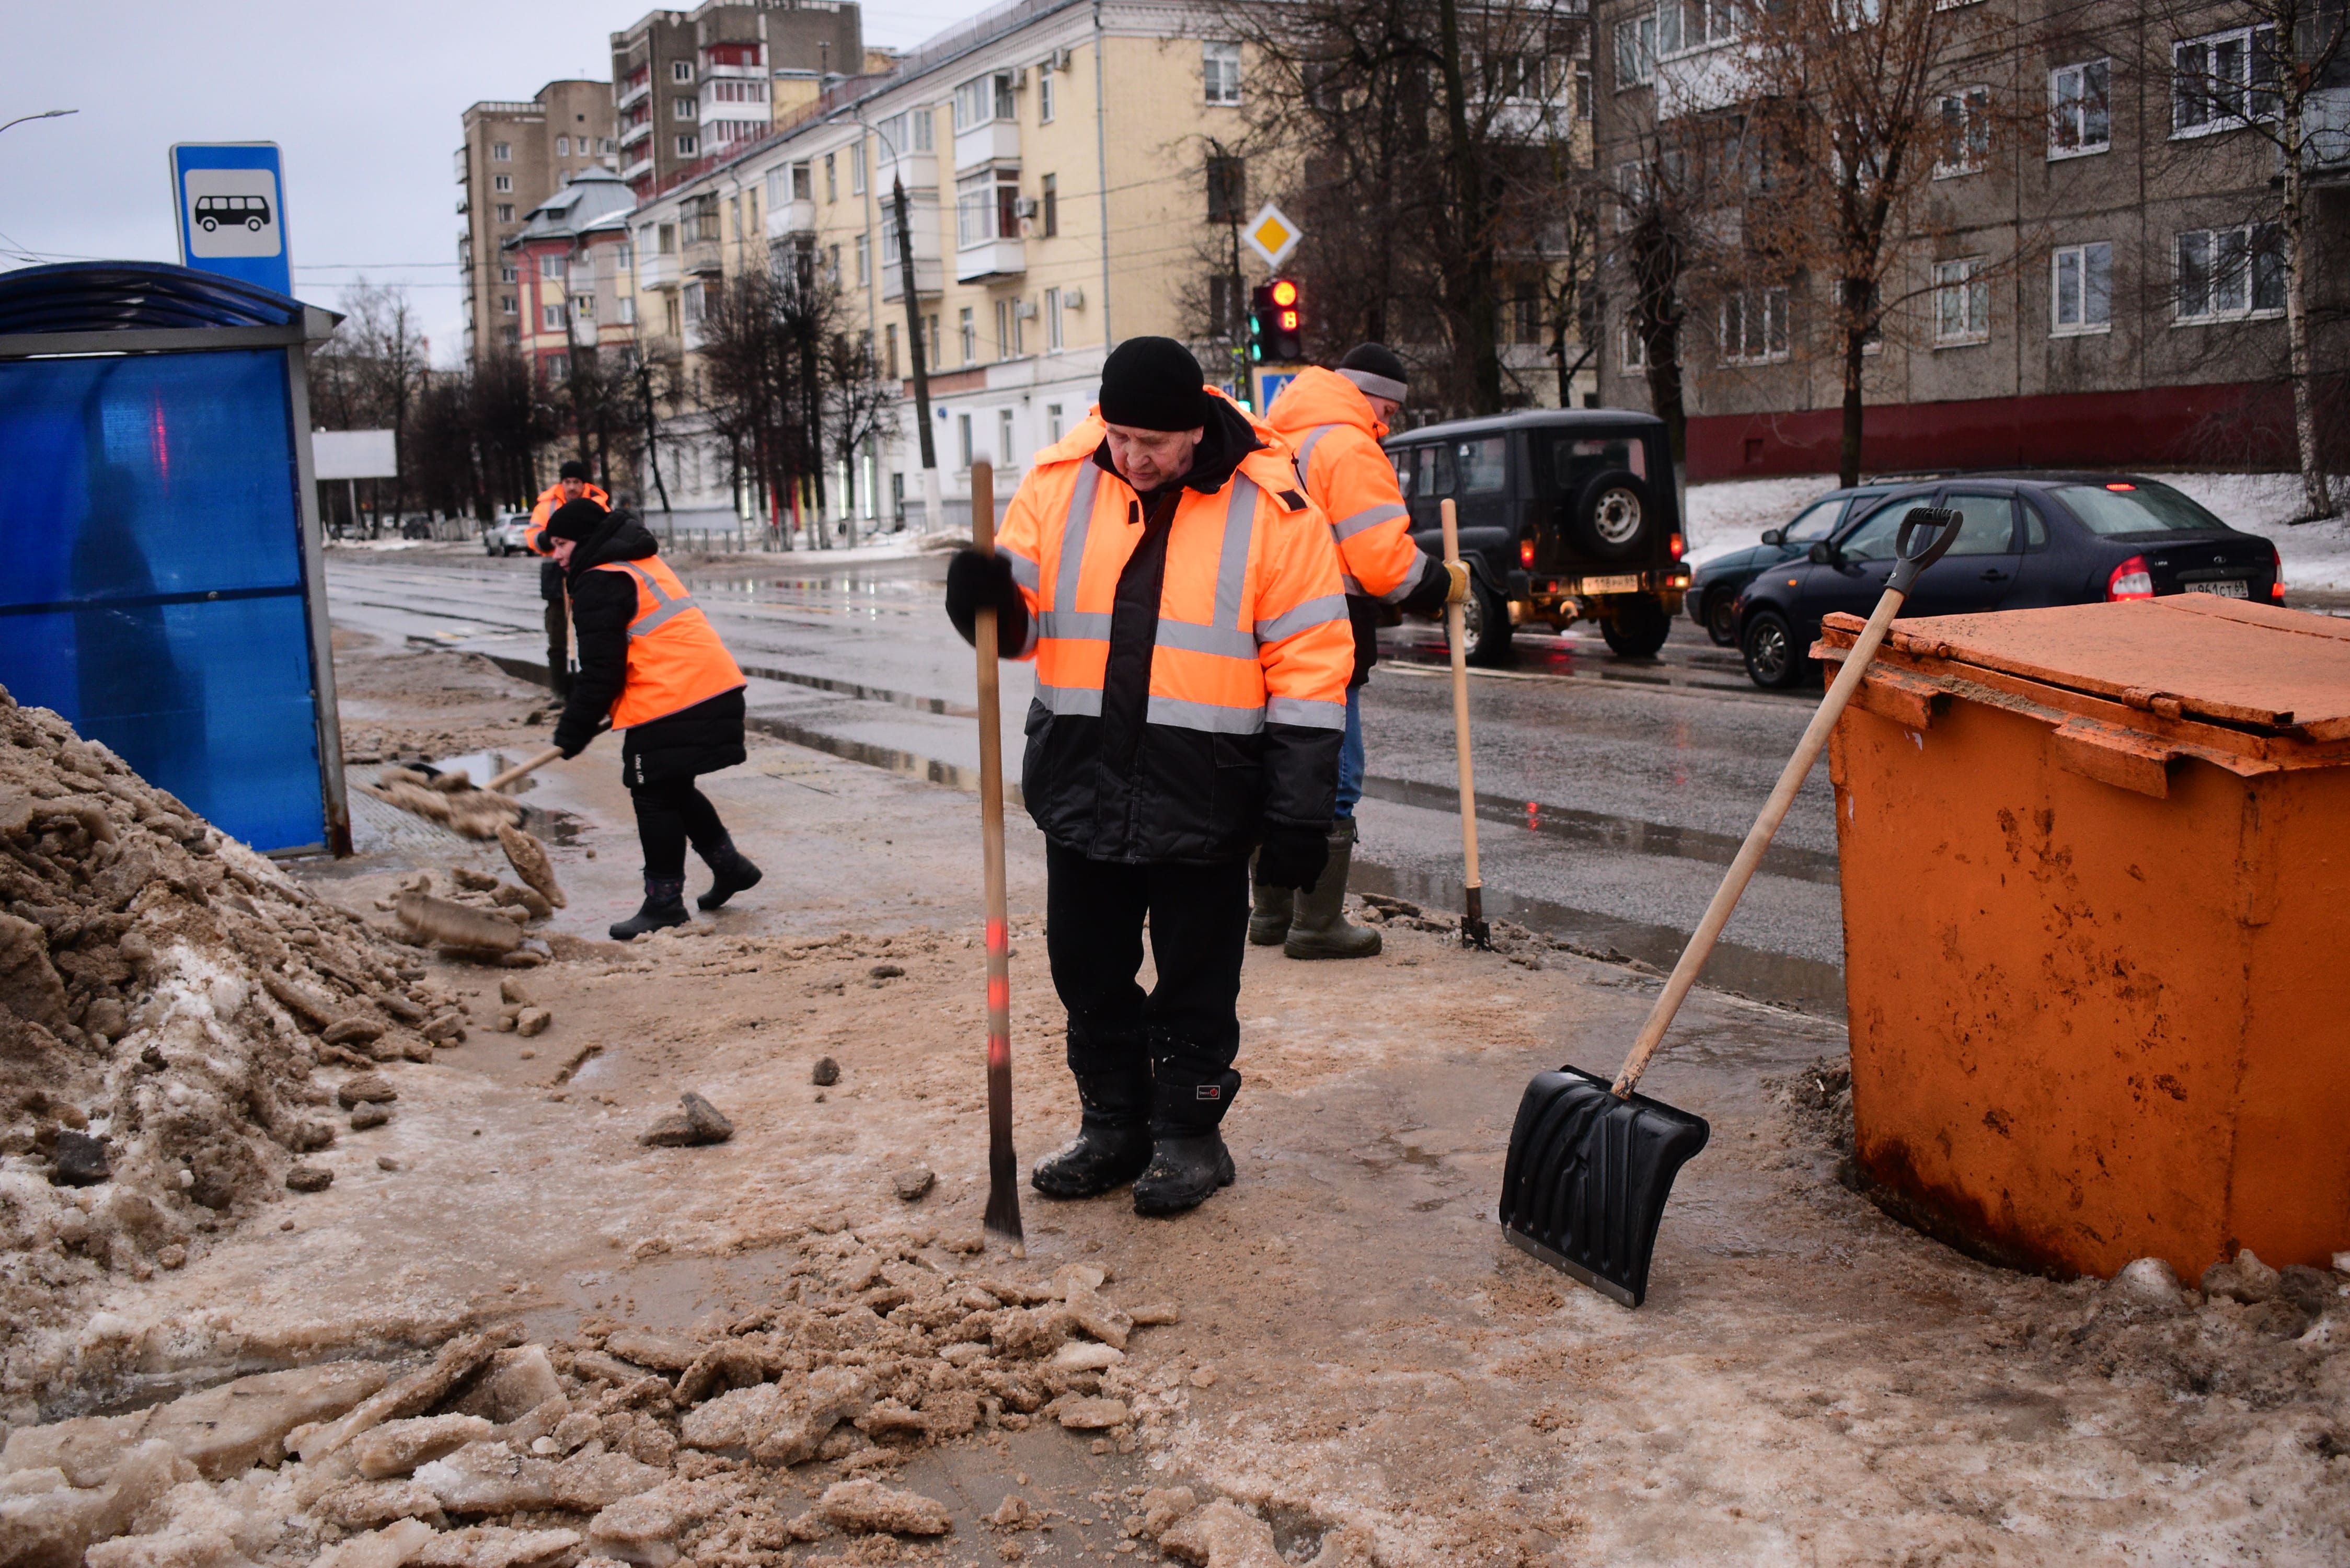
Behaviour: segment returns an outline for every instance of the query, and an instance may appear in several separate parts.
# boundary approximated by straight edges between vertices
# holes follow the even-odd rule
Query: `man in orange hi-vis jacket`
[[[1239,1086],[1237,1002],[1249,907],[1249,854],[1257,849],[1259,876],[1290,888],[1312,887],[1326,860],[1353,645],[1329,524],[1301,490],[1288,448],[1225,398],[1204,389],[1198,362],[1175,340],[1143,337],[1120,343],[1105,362],[1099,406],[1070,437],[1038,453],[1011,504],[993,556],[965,550],[949,565],[947,611],[968,639],[979,607],[993,607],[1003,651],[1037,661],[1022,783],[1027,808],[1047,839],[1047,959],[1068,1018],[1066,1054],[1083,1109],[1076,1140],[1035,1166],[1032,1185],[1051,1198],[1090,1198],[1131,1181],[1136,1212],[1159,1216],[1192,1209],[1234,1178],[1219,1127]],[[1158,980],[1147,995],[1137,982],[1147,919]]]
[[[1417,548],[1391,461],[1380,443],[1408,394],[1406,369],[1399,356],[1380,343],[1366,343],[1350,351],[1334,370],[1308,367],[1276,397],[1265,421],[1295,452],[1297,474],[1309,497],[1327,516],[1340,555],[1355,648],[1328,867],[1314,887],[1298,893],[1256,879],[1249,938],[1263,946],[1280,942],[1292,959],[1338,959],[1372,956],[1381,950],[1378,932],[1347,922],[1343,907],[1365,770],[1359,696],[1377,656],[1376,632],[1383,605],[1402,612],[1435,614],[1466,591],[1467,568],[1447,569]]]

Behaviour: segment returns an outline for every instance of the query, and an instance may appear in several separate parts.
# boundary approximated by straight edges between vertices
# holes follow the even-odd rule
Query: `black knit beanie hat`
[[[585,483],[590,479],[589,468],[586,462],[575,460],[563,462],[558,471],[558,481],[577,480]]]
[[[1201,366],[1181,343],[1164,337],[1139,337],[1124,341],[1109,354],[1103,367],[1099,402],[1101,415],[1107,423],[1152,431],[1191,431],[1206,425],[1209,407]]]
[[[1407,400],[1409,375],[1403,362],[1395,352],[1381,343],[1366,342],[1350,350],[1340,361],[1336,372],[1349,380],[1367,395],[1383,398],[1399,404]]]
[[[583,496],[565,504],[551,514],[543,533],[549,538],[579,542],[590,536],[608,520],[608,514],[597,503]]]

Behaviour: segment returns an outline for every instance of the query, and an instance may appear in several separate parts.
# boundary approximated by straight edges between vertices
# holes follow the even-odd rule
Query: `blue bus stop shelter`
[[[0,273],[0,681],[21,704],[50,707],[227,832],[266,854],[350,851],[309,431],[306,348],[333,333],[338,316],[223,276],[156,263],[87,263]]]

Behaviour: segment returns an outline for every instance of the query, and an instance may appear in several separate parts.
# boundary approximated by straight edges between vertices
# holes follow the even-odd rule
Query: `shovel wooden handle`
[[[536,756],[496,775],[483,787],[488,792],[499,792],[508,785],[544,766],[561,758],[563,753],[560,748],[550,747]]]
[[[1451,690],[1464,861],[1464,945],[1489,946],[1482,908],[1482,880],[1477,836],[1475,798],[1471,741],[1463,603],[1448,602],[1445,612],[1451,672]],[[1449,568],[1460,563],[1456,504],[1449,497],[1440,504],[1443,558]]]
[[[990,1190],[983,1227],[1019,1246],[1024,1237],[1014,1141],[1009,1023],[1009,955],[997,614],[991,605],[977,609],[972,632],[976,656],[985,922],[987,1036],[986,1050],[990,1133]],[[983,555],[993,555],[994,525],[992,464],[981,460],[971,464],[972,546]]]

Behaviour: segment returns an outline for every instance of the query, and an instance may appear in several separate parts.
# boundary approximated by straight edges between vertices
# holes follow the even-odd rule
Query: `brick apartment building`
[[[463,111],[462,144],[455,153],[456,210],[463,223],[458,240],[458,260],[467,285],[464,299],[465,353],[469,363],[485,350],[518,346],[523,324],[519,275],[502,247],[520,231],[527,215],[568,182],[591,170],[617,168],[618,154],[610,86],[597,80],[560,80],[547,83],[532,101],[480,101]]]
[[[517,276],[518,348],[541,381],[555,387],[567,380],[577,364],[598,351],[632,359],[636,350],[634,271],[629,220],[634,197],[615,171],[594,168],[579,173],[528,214],[521,229],[503,244],[505,270]]]
[[[1864,468],[1873,472],[2001,466],[2293,465],[2274,144],[2226,112],[2230,92],[2258,113],[2266,40],[2246,9],[2220,3],[2175,10],[2102,0],[1957,0],[1936,101],[1950,134],[1918,214],[1932,228],[1908,246],[1898,311],[1866,368]],[[1835,470],[1841,426],[1841,377],[1823,285],[1799,278],[1784,288],[1741,288],[1734,265],[1688,289],[1681,349],[1691,479]],[[1737,12],[1701,0],[1593,0],[1599,44],[1596,167],[1633,180],[1644,149],[1671,142],[1676,117],[1736,116]],[[2350,345],[2350,138],[2319,139],[2309,284],[2320,371],[2342,372]],[[1607,324],[1600,390],[1610,405],[1648,407],[1648,390],[1621,246],[1601,267]],[[2306,123],[2350,124],[2350,85],[2314,104]]]

